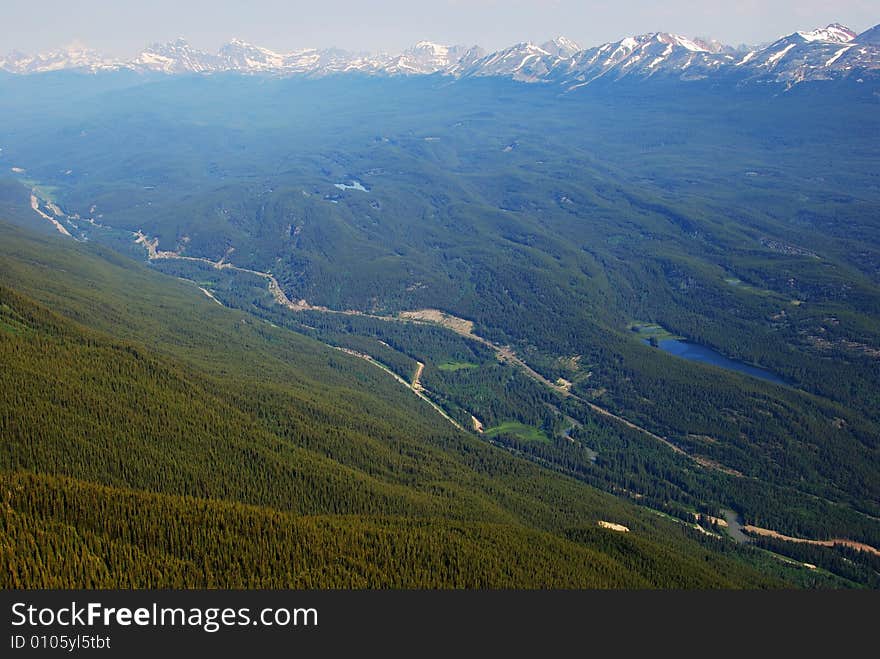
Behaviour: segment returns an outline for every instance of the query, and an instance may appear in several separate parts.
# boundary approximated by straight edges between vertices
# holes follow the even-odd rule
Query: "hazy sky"
[[[337,46],[351,49],[399,51],[422,38],[443,43],[476,44],[492,49],[527,40],[539,42],[562,33],[588,47],[629,35],[660,30],[695,36],[712,37],[731,44],[764,42],[797,29],[809,29],[838,21],[860,31],[880,22],[879,0],[529,0],[435,0],[429,3],[403,0],[257,0],[42,0],[35,2],[0,0],[0,54],[15,49],[30,53],[78,42],[115,56],[132,56],[149,43],[183,36],[194,46],[212,51],[234,36],[276,50]]]

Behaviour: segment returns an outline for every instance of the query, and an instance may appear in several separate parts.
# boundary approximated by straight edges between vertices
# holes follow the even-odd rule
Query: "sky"
[[[784,34],[840,22],[860,32],[880,22],[879,0],[654,0],[435,0],[428,2],[397,0],[145,0],[43,0],[34,3],[15,0],[0,0],[0,53],[18,50],[29,53],[72,45],[84,45],[115,57],[133,56],[149,44],[184,37],[195,47],[213,51],[234,37],[279,51],[310,47],[338,47],[353,50],[398,52],[423,39],[447,44],[480,45],[492,51],[521,41],[541,42],[563,34],[586,48],[634,34],[662,31],[716,39],[732,45],[768,42]]]

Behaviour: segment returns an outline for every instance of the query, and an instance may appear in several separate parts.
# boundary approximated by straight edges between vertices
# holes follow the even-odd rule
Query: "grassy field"
[[[649,339],[654,338],[658,340],[677,339],[682,339],[683,337],[673,334],[659,324],[640,321],[635,321],[628,326],[628,329],[634,333],[638,334],[641,339]]]
[[[544,432],[537,428],[517,422],[508,421],[484,431],[484,435],[491,437],[502,435],[512,435],[524,441],[550,443],[550,439]]]
[[[775,296],[774,292],[766,289],[757,288],[750,285],[735,277],[727,277],[723,279],[725,283],[741,291],[764,296]]]
[[[448,361],[437,365],[437,368],[442,371],[453,372],[464,370],[476,369],[480,366],[474,363],[468,362]]]

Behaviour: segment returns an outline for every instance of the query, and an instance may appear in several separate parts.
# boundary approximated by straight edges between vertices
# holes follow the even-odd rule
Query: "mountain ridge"
[[[880,44],[877,37],[878,25],[860,34],[838,23],[809,31],[795,31],[768,44],[751,47],[733,47],[714,41],[665,32],[650,32],[587,48],[561,35],[540,45],[525,41],[487,54],[480,46],[452,46],[422,40],[399,54],[350,52],[345,50],[306,48],[281,53],[234,38],[214,54],[194,48],[183,37],[164,44],[152,44],[131,59],[113,59],[81,46],[34,55],[13,52],[0,60],[0,70],[23,75],[68,70],[91,72],[129,70],[144,74],[213,74],[227,72],[254,74],[323,76],[346,73],[393,76],[440,75],[456,78],[479,77],[502,77],[529,83],[557,84],[571,91],[603,78],[617,80],[627,77],[650,77],[665,75],[687,81],[727,75],[739,82],[796,84],[807,81],[849,78],[880,77]]]

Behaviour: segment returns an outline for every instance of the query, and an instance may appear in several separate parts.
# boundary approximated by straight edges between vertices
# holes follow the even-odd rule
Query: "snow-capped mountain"
[[[838,23],[810,31],[796,31],[767,45],[750,48],[734,48],[714,41],[661,32],[632,36],[587,49],[562,36],[539,45],[526,41],[489,54],[478,47],[449,46],[422,40],[398,55],[357,53],[336,49],[304,49],[281,53],[234,39],[213,54],[196,49],[182,39],[165,44],[154,44],[128,61],[112,60],[85,48],[73,48],[32,56],[14,52],[0,60],[0,69],[17,75],[71,69],[93,72],[122,69],[169,74],[208,74],[227,71],[255,74],[319,76],[355,72],[371,75],[443,75],[457,78],[480,77],[502,77],[529,83],[557,84],[570,91],[598,82],[666,76],[682,80],[696,80],[723,76],[741,85],[749,82],[778,83],[790,86],[804,81],[854,77],[859,80],[880,78],[880,25],[859,35]]]
[[[218,53],[223,62],[224,66],[234,70],[255,72],[280,70],[287,66],[287,59],[294,54],[288,55],[280,54],[265,48],[259,47],[237,39],[233,40],[222,47]]]
[[[78,47],[73,47],[65,49],[56,50],[41,54],[29,55],[16,51],[9,53],[6,57],[0,58],[0,69],[13,73],[22,74],[40,73],[68,69],[77,69],[93,71],[110,70],[124,66],[123,62],[111,60],[102,56],[94,50]]]
[[[569,58],[578,52],[583,48],[577,43],[563,36],[559,36],[540,45],[541,49],[556,57]]]
[[[857,37],[857,34],[845,26],[835,23],[822,28],[806,32],[795,32],[796,35],[809,42],[818,41],[832,43],[848,43]]]
[[[430,74],[445,71],[461,60],[464,55],[468,52],[467,48],[460,46],[446,46],[426,41],[422,41],[398,56],[391,59],[384,67],[387,72],[393,74]]]
[[[477,60],[469,67],[462,70],[460,75],[479,77],[490,76],[509,77],[522,82],[539,82],[545,80],[548,74],[560,59],[530,42],[516,44],[508,48],[489,54]]]
[[[219,70],[222,60],[219,55],[214,55],[192,48],[185,39],[180,38],[166,44],[153,44],[140,53],[135,59],[124,65],[129,68],[140,71],[158,71],[170,74],[195,72],[196,73],[204,73]]]
[[[459,60],[446,69],[443,73],[450,76],[459,77],[467,70],[476,64],[480,60],[486,56],[486,51],[478,46],[473,46],[465,51]]]
[[[559,72],[563,82],[570,89],[585,86],[601,78],[618,79],[631,75],[648,76],[673,73],[689,76],[720,66],[725,57],[711,50],[709,46],[682,36],[666,33],[653,33],[626,38],[578,53],[570,60],[565,68]]]
[[[745,50],[734,49],[714,42],[692,39],[668,33],[655,33],[627,38],[577,53],[564,67],[554,70],[559,82],[571,90],[602,80],[616,80],[639,77],[668,76],[683,80],[697,80],[712,77],[727,76],[740,84],[748,82],[772,82],[790,85],[809,80],[823,80],[847,77],[855,73],[880,77],[880,48],[870,43],[858,48],[859,39],[853,31],[836,23],[810,32],[796,32],[781,38],[766,46]]]
[[[214,73],[224,71],[235,71],[248,73],[301,74],[324,75],[334,73],[357,72],[392,75],[419,75],[443,72],[457,64],[472,51],[460,46],[448,46],[422,41],[399,55],[355,53],[338,49],[305,49],[282,53],[248,43],[239,39],[234,39],[220,48],[216,55],[192,48],[185,40],[179,39],[166,45],[157,44],[149,47],[135,58],[120,66],[141,71],[152,71],[166,73]]]
[[[874,75],[880,74],[880,48],[855,48],[855,41],[858,35],[850,29],[838,24],[832,24],[827,27],[807,32],[800,31],[787,35],[760,49],[749,50],[734,64],[743,77],[754,81],[784,83],[790,85],[809,80],[822,80],[845,77],[854,73]]]

